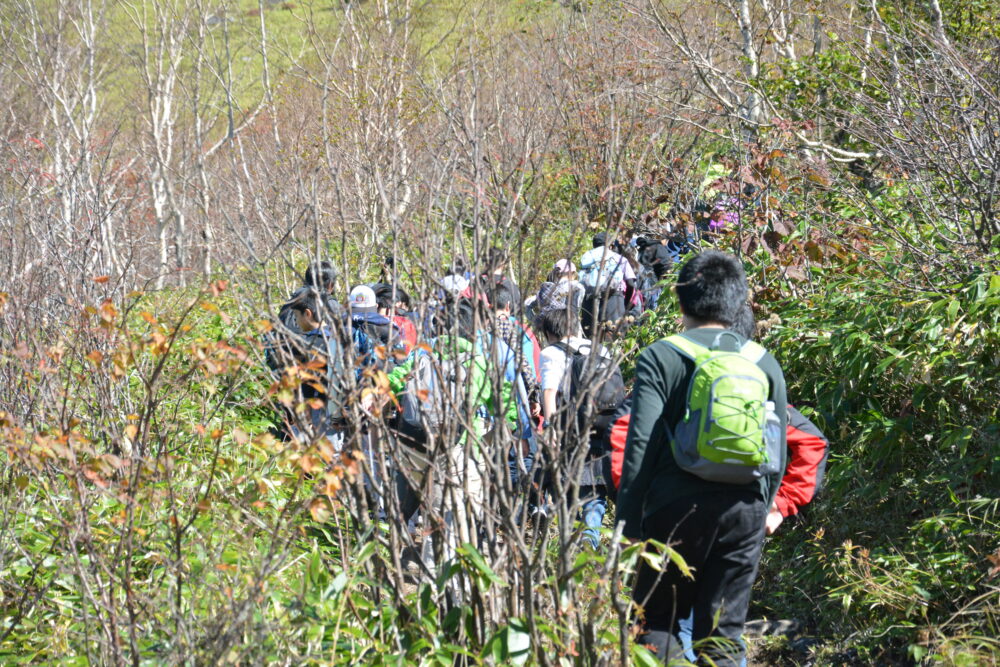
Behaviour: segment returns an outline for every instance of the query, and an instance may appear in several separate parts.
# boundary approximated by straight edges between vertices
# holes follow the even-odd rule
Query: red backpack
[[[410,319],[402,315],[393,315],[392,321],[400,331],[402,340],[404,344],[407,355],[417,343],[417,334],[416,327]]]

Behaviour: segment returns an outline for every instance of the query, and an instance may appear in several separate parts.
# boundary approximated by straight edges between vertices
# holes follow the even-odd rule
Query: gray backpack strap
[[[722,342],[728,338],[734,339],[735,343],[734,352],[740,352],[743,338],[734,332],[727,329],[723,329],[714,338],[712,343],[709,347],[713,350],[721,349]]]

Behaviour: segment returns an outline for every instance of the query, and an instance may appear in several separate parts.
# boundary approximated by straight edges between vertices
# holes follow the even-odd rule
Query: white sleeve
[[[621,257],[621,261],[623,262],[623,276],[624,280],[634,279],[638,278],[637,277],[634,270],[631,265],[625,257]]]
[[[542,390],[551,389],[559,389],[564,373],[565,375],[567,356],[560,350],[551,345],[541,351],[540,356],[540,364],[541,386]]]

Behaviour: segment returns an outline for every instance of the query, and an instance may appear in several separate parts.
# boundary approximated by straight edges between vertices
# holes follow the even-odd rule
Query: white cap
[[[373,312],[377,309],[377,304],[375,294],[371,287],[364,285],[359,285],[352,290],[350,294],[350,307],[351,311],[360,313]]]

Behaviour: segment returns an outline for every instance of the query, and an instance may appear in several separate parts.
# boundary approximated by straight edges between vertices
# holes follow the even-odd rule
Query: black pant
[[[738,665],[744,654],[740,641],[762,548],[766,511],[765,502],[760,496],[751,492],[722,489],[715,493],[690,496],[676,501],[645,518],[643,525],[643,536],[672,545],[694,571],[694,580],[686,578],[675,565],[665,564],[662,572],[656,572],[643,561],[633,591],[633,599],[642,609],[643,634],[638,641],[653,647],[664,660],[681,656],[677,622],[694,612],[693,638],[695,642],[706,637],[716,637],[728,640],[723,647],[706,647],[701,651],[721,666]]]

